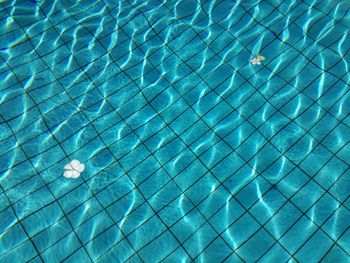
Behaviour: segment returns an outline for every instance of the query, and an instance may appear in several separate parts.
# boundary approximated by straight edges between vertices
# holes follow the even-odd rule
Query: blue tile
[[[252,219],[254,218],[247,214],[245,214],[238,219],[240,220],[235,221],[222,235],[222,236],[225,240],[232,248],[236,248],[240,246],[257,231],[260,227],[256,220]]]
[[[37,211],[45,206],[54,202],[54,198],[50,193],[46,187],[44,188],[39,189],[41,190],[35,192],[23,199],[14,204],[13,205],[15,211],[20,219],[24,218]]]
[[[334,128],[339,124],[339,121],[337,120],[332,116],[328,113],[326,113],[312,129],[310,132],[313,137],[320,141],[320,140],[324,139],[327,135],[331,133]]]
[[[282,154],[279,150],[279,149],[269,143],[263,145],[258,151],[257,149],[257,153],[251,161],[249,162],[251,166],[253,166],[257,173],[261,173],[264,171],[270,170],[270,168],[282,155]]]
[[[136,166],[127,173],[134,183],[138,185],[145,181],[146,180],[159,170],[161,167],[159,163],[152,155],[149,156],[143,160],[133,165]]]
[[[250,161],[251,160],[255,157],[257,153],[267,142],[265,138],[264,138],[260,133],[256,132],[247,138],[249,138],[249,139],[245,141],[244,140],[236,150],[240,157],[246,161]]]
[[[118,140],[115,140],[115,142],[114,144],[109,146],[109,148],[113,154],[115,158],[119,158],[124,156],[128,153],[138,144],[139,140],[135,134],[130,134]]]
[[[219,183],[211,173],[208,173],[203,176],[185,192],[186,195],[191,201],[194,205],[197,205],[207,198],[209,197],[210,199],[210,195],[213,189],[217,187]]]
[[[108,228],[113,225],[113,222],[109,216],[105,211],[101,211],[101,212],[91,218],[82,224],[75,228],[75,232],[77,236],[81,241],[84,244],[93,239],[102,232],[104,231]]]
[[[34,236],[43,231],[47,228],[53,225],[58,221],[64,217],[64,215],[61,209],[57,203],[58,202],[54,202],[54,203],[44,207],[35,213],[26,218],[27,219],[22,220],[22,224],[30,236]],[[37,223],[40,222],[40,224]]]
[[[287,126],[282,129],[276,134],[272,140],[272,143],[282,152],[284,152],[291,148],[297,141],[301,139],[304,133],[303,129],[300,126],[293,122],[290,122]]]
[[[1,179],[0,196],[1,262],[81,261],[174,262],[222,261],[226,262],[347,261],[349,252],[349,227],[348,168],[350,164],[349,101],[344,57],[350,47],[345,37],[348,19],[335,19],[346,15],[346,5],[298,3],[292,6],[286,1],[277,4],[265,1],[241,1],[238,5],[229,0],[202,3],[202,13],[193,2],[139,3],[109,3],[85,1],[78,6],[73,3],[60,4],[54,11],[50,3],[20,0],[13,9],[9,1],[1,1],[0,37],[0,70],[1,86],[0,155]],[[63,177],[63,166],[73,158],[85,162],[86,168],[79,178],[72,180]],[[267,57],[260,65],[251,65],[250,59],[257,54]],[[51,25],[46,28],[45,14],[50,14]],[[221,10],[231,10],[235,14],[227,16]],[[303,32],[310,16],[315,18]],[[30,19],[37,14],[38,22]]]
[[[17,219],[16,215],[13,210],[12,207],[9,207],[0,212],[0,230],[1,228],[4,233],[7,230],[16,223],[17,223]]]
[[[112,247],[104,254],[98,259],[98,262],[107,263],[117,259],[118,261],[123,262],[131,262],[130,258],[135,252],[135,251],[130,245],[128,241],[124,240]]]
[[[35,236],[32,239],[39,251],[41,253],[49,248],[54,246],[58,244],[57,242],[59,242],[72,233],[72,230],[68,222],[65,218],[60,219],[62,220],[57,221],[57,222]]]
[[[240,192],[235,195],[236,199],[247,209],[252,206],[259,201],[261,197],[265,192],[269,190],[271,186],[267,181],[260,177],[258,177],[255,179],[241,190]]]
[[[86,251],[82,248],[79,249],[79,250],[75,252],[70,256],[63,261],[66,262],[72,262],[70,263],[79,262],[91,262],[91,260],[88,255]]]
[[[224,159],[216,164],[211,170],[212,173],[222,182],[226,181],[229,178],[242,167],[245,165],[245,164],[244,160],[237,155],[237,153],[233,152]]]
[[[198,259],[201,260],[208,260],[208,262],[222,262],[222,260],[232,253],[232,249],[220,238],[218,238],[212,243],[199,255]]]
[[[182,113],[180,117],[170,124],[170,126],[172,129],[176,134],[180,134],[190,127],[197,121],[199,117],[197,116],[196,115],[192,109],[188,109]]]
[[[193,125],[192,126],[182,133],[180,135],[181,138],[186,145],[190,145],[198,140],[200,140],[201,136],[202,136],[208,132],[209,128],[202,120],[198,120],[197,122],[193,123]]]
[[[218,128],[222,127],[221,126],[221,121],[224,117],[229,116],[233,109],[232,108],[227,102],[221,100],[217,100],[217,105],[206,114],[205,115],[203,118],[203,120],[209,127],[213,127],[218,125]]]
[[[186,196],[182,194],[182,195],[177,198],[167,206],[162,209],[158,214],[164,223],[169,227],[173,225],[180,220],[194,209],[193,205]]]
[[[163,170],[165,169],[160,169],[162,170],[159,170],[154,174],[138,186],[139,191],[141,192],[146,199],[148,199],[153,196],[157,194],[157,192],[167,184],[171,179],[168,174]]]
[[[91,192],[86,184],[84,184],[74,188],[74,190],[69,192],[69,193],[64,194],[58,201],[63,210],[67,213],[78,207],[82,204],[92,196]]]
[[[160,236],[166,229],[166,228],[160,220],[155,216],[153,216],[150,220],[141,225],[137,230],[128,236],[128,239],[135,250],[138,250],[142,248],[150,243],[156,238]]]
[[[87,181],[88,186],[95,195],[99,193],[109,186],[116,182],[125,180],[124,171],[120,166],[118,163],[113,163],[115,164],[110,165],[104,169],[99,170],[96,174]]]
[[[146,262],[159,262],[176,250],[176,248],[180,246],[180,245],[169,231],[167,231],[155,239],[148,245],[139,251],[138,250],[138,255]]]
[[[188,103],[183,99],[181,99],[179,100],[168,108],[163,112],[162,111],[161,116],[165,123],[172,123],[177,120],[182,113],[183,113],[184,109],[188,109],[189,107]]]
[[[328,189],[334,182],[338,180],[338,177],[342,176],[347,173],[347,168],[348,166],[338,158],[335,156],[330,159],[330,160],[317,174],[314,178],[315,182],[316,181],[326,189]]]
[[[133,190],[135,186],[134,185],[130,179],[125,175],[123,177],[116,181],[112,184],[105,188],[96,195],[97,198],[102,205],[106,207],[112,203],[116,200],[123,197]]]
[[[92,197],[84,202],[84,203],[67,214],[67,217],[69,221],[73,228],[75,228],[82,224],[84,222],[85,222],[98,213],[103,209],[102,207],[96,199],[96,198]]]
[[[123,197],[118,200],[116,200],[106,208],[108,212],[112,217],[115,221],[119,221],[126,217],[131,213],[137,209],[145,202],[139,191],[135,189]]]
[[[312,176],[316,173],[322,170],[325,165],[329,162],[332,157],[332,154],[327,149],[322,146],[316,146],[310,153],[306,158],[299,166],[304,171],[310,176]]]
[[[274,245],[275,241],[266,231],[263,229],[256,233],[241,246],[237,251],[237,252],[245,261],[250,262],[254,262],[258,260],[264,253]]]
[[[2,211],[7,208],[9,207],[10,203],[8,199],[4,193],[3,194],[1,190],[0,199],[0,211]]]
[[[122,237],[122,235],[120,231],[116,226],[113,226],[107,230],[100,235],[99,235],[94,239],[87,244],[85,246],[88,253],[91,259],[94,261],[105,253],[115,245],[119,243]]]
[[[28,239],[28,237],[20,224],[17,223],[9,228],[4,232],[2,234],[0,240],[0,248],[1,254],[5,254],[6,252],[14,250],[22,244]]]
[[[298,189],[298,190],[291,200],[292,203],[299,209],[304,212],[306,212],[325,192],[320,186],[313,181],[311,181],[301,188]]]
[[[231,196],[229,192],[223,187],[222,186],[213,188],[213,185],[209,196],[198,206],[198,209],[202,212],[204,216],[208,219],[215,215],[215,214],[220,208],[225,206],[227,204],[228,200]]]
[[[283,244],[290,253],[294,253],[302,246],[305,241],[309,239],[312,234],[316,231],[317,231],[317,228],[310,220],[304,216],[301,218],[289,229],[288,230],[285,235],[281,238],[280,243]]]
[[[209,224],[205,223],[204,225],[199,228],[192,234],[190,238],[185,241],[183,245],[189,255],[193,258],[199,255],[205,249],[211,245],[218,237],[217,233],[214,230]]]
[[[31,242],[27,240],[13,250],[5,254],[0,256],[0,262],[26,262],[32,260],[37,254],[34,247]]]
[[[333,244],[333,240],[332,240],[328,237],[320,230],[318,230],[301,248],[295,256],[294,256],[297,260],[301,261],[315,262],[320,261],[323,256]]]
[[[340,204],[339,202],[335,200],[332,196],[327,193],[323,194],[320,199],[314,204],[312,206],[307,212],[308,217],[313,219],[314,223],[318,225],[321,225],[332,216],[333,213],[335,213]]]
[[[126,172],[128,172],[132,169],[135,168],[136,165],[140,163],[147,158],[150,154],[150,153],[146,147],[142,144],[143,145],[139,145],[133,149],[128,153],[124,156],[119,159],[119,162],[121,166]],[[136,163],[135,160],[138,160]]]
[[[150,204],[155,211],[158,211],[180,196],[181,192],[179,188],[177,187],[175,183],[171,182],[168,184],[164,186],[158,193],[148,200]]]
[[[290,259],[290,255],[287,250],[280,245],[282,244],[276,243],[260,257],[261,262],[286,262]]]
[[[26,197],[44,187],[44,183],[41,179],[40,176],[36,175],[25,181],[14,187],[13,187],[7,191],[7,195],[12,204]]]
[[[289,229],[293,227],[296,223],[302,216],[301,212],[295,208],[292,204],[288,203],[282,207],[268,222],[265,226],[266,231],[267,231],[277,239],[281,238],[288,230]]]
[[[39,155],[32,158],[33,164],[35,165],[36,169],[38,172],[42,172],[52,167],[62,160],[66,157],[61,147],[57,146],[53,146],[55,147],[51,148],[43,153]]]
[[[252,216],[263,225],[265,223],[272,218],[275,214],[287,201],[277,190],[272,188],[270,191],[266,192],[266,194],[249,210]]]
[[[305,109],[306,111],[301,113],[296,119],[295,122],[303,128],[307,130],[311,129],[317,125],[321,120],[321,119],[325,113],[325,112],[319,105],[315,104],[309,108]],[[315,134],[310,133],[313,135]]]
[[[323,260],[326,262],[344,262],[348,261],[349,256],[337,245],[336,245],[333,247],[324,255]]]
[[[217,232],[221,233],[229,227],[240,218],[245,211],[243,207],[234,199],[231,199],[228,203],[213,215],[209,220],[210,224],[215,228]]]
[[[88,124],[88,120],[83,113],[77,112],[79,113],[74,113],[70,115],[69,115],[65,121],[60,126],[59,124],[59,129],[56,130],[55,137],[60,141],[64,141],[68,140],[68,142],[73,140],[70,139],[72,136],[75,140],[74,135],[74,134],[79,133],[79,136],[82,136],[82,132],[87,138],[87,135],[83,133],[91,133],[93,136],[93,132],[91,128]]]
[[[349,130],[350,128],[345,125],[341,122],[330,134],[326,136],[322,142],[323,146],[327,148],[329,150],[334,153],[336,153],[342,149],[350,140]]]
[[[20,148],[16,148],[14,149],[9,151],[4,154],[6,155],[2,155],[2,156],[0,160],[0,166],[2,167],[0,171],[3,174],[9,174],[13,168],[14,167],[16,167],[26,162],[26,157],[22,150]]]
[[[207,151],[200,155],[199,158],[204,164],[208,169],[215,167],[215,165],[232,153],[234,151],[232,147],[228,144],[222,141],[218,141],[220,142],[210,145],[210,147]]]
[[[198,136],[194,135],[193,137],[198,137],[198,139],[194,140],[192,144],[190,146],[189,144],[189,149],[194,155],[199,156],[203,155],[204,154],[208,155],[208,151],[210,151],[212,146],[216,146],[216,144],[220,142],[220,138],[211,130],[209,130],[205,133],[201,135],[199,133]]]
[[[56,243],[51,246],[44,252],[41,255],[44,260],[45,261],[49,261],[53,258],[59,262],[67,258],[77,251],[79,249],[80,245],[79,241],[73,233],[70,233],[62,239]]]
[[[348,199],[349,197],[348,190],[350,186],[349,171],[348,173],[348,169],[345,173],[338,177],[336,182],[335,183],[331,188],[329,192],[339,201],[342,202]]]
[[[349,228],[350,224],[349,220],[345,219],[350,215],[350,213],[349,209],[344,207],[345,206],[340,206],[336,211],[336,212],[332,214],[332,217],[328,219],[324,225],[322,227],[323,230],[327,233],[334,239],[338,239],[342,234],[345,231]]]
[[[187,253],[186,253],[182,247],[178,247],[174,252],[170,254],[165,258],[163,260],[164,262],[169,263],[175,263],[180,261],[185,263],[190,262],[191,262],[189,257]]]
[[[2,106],[0,108],[0,113],[3,117],[5,120],[10,119],[18,116],[22,114],[26,108],[31,108],[34,104],[34,103],[30,97],[26,94],[22,94],[11,100],[3,103],[2,102]],[[25,72],[26,71],[22,66],[22,70]]]
[[[180,242],[183,242],[192,236],[195,231],[205,223],[205,220],[201,214],[196,210],[193,210],[189,212],[189,213],[182,217],[182,219],[175,224],[175,225],[171,227],[171,230]]]
[[[123,217],[119,219],[118,225],[123,232],[127,235],[131,233],[137,232],[139,227],[151,220],[155,215],[154,213],[147,203],[143,203],[127,211],[127,215],[123,215]]]
[[[349,240],[350,232],[348,229],[345,233],[344,231],[343,233],[339,240],[338,239],[338,243],[343,249],[344,250],[348,253],[349,253],[350,249],[350,244]]]
[[[144,140],[144,143],[147,148],[150,152],[153,152],[161,148],[175,140],[176,136],[170,128],[166,127],[149,137],[147,137],[147,140]],[[142,137],[144,136],[142,133]]]
[[[291,170],[282,180],[281,179],[277,185],[277,189],[287,198],[289,198],[293,196],[304,186],[310,181],[310,178],[298,168]]]
[[[184,191],[190,187],[205,174],[206,174],[208,170],[205,167],[199,160],[194,159],[192,162],[185,166],[185,168],[179,173],[175,176],[174,180],[181,190]],[[196,173],[192,173],[195,169]]]
[[[312,143],[314,143],[314,139],[309,135],[306,134],[306,135],[301,138],[301,139],[297,141],[297,143],[293,145],[293,147],[286,152],[285,155],[288,159],[296,164],[297,164],[305,159],[310,153],[312,149],[311,148]]]
[[[176,139],[174,140],[168,144],[163,146],[163,147],[156,151],[154,153],[155,158],[158,160],[161,165],[163,165],[165,164],[175,157],[185,149],[186,147],[181,141],[180,139]]]

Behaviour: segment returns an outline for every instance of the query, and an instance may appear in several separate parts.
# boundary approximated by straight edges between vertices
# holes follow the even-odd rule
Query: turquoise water
[[[350,262],[350,175],[349,38],[350,18],[348,1],[234,1],[230,0],[208,1],[177,0],[171,1],[68,1],[0,0],[0,262],[333,262]],[[64,166],[75,158],[85,164],[85,169],[76,180],[63,177]],[[266,58],[255,65],[249,61],[258,55]]]

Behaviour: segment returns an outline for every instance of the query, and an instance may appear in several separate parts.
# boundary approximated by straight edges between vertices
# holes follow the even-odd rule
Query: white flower
[[[261,63],[261,61],[259,59],[255,58],[254,58],[250,60],[251,64],[254,65],[260,65]]]
[[[261,61],[265,60],[265,57],[261,55],[257,55],[253,57],[250,61],[251,64],[254,65],[260,65],[261,63]]]
[[[64,166],[64,171],[65,169],[63,176],[67,178],[72,178],[74,179],[79,177],[81,172],[83,172],[85,168],[85,165],[78,160],[73,159],[69,164],[68,164]]]

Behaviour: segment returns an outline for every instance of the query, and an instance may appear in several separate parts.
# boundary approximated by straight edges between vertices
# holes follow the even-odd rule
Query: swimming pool
[[[350,4],[346,1],[249,1],[218,0],[136,1],[67,1],[1,0],[0,5],[0,224],[0,262],[290,262],[350,262],[350,244],[350,186],[349,49]],[[72,160],[78,160],[86,167],[74,178],[66,178],[63,174]]]

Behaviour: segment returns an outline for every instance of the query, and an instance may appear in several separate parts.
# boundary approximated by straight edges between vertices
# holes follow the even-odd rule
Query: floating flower
[[[261,61],[265,60],[265,57],[260,55],[257,55],[251,59],[250,62],[252,65],[260,65],[261,63]]]
[[[255,58],[254,58],[250,60],[251,64],[254,65],[260,65],[261,63],[261,61]]]
[[[255,58],[261,61],[265,60],[265,57],[260,55],[257,55]]]
[[[65,169],[63,176],[67,178],[72,178],[74,179],[79,177],[81,172],[83,172],[85,168],[85,165],[78,160],[73,159],[69,164],[68,164],[64,166],[64,171]]]

